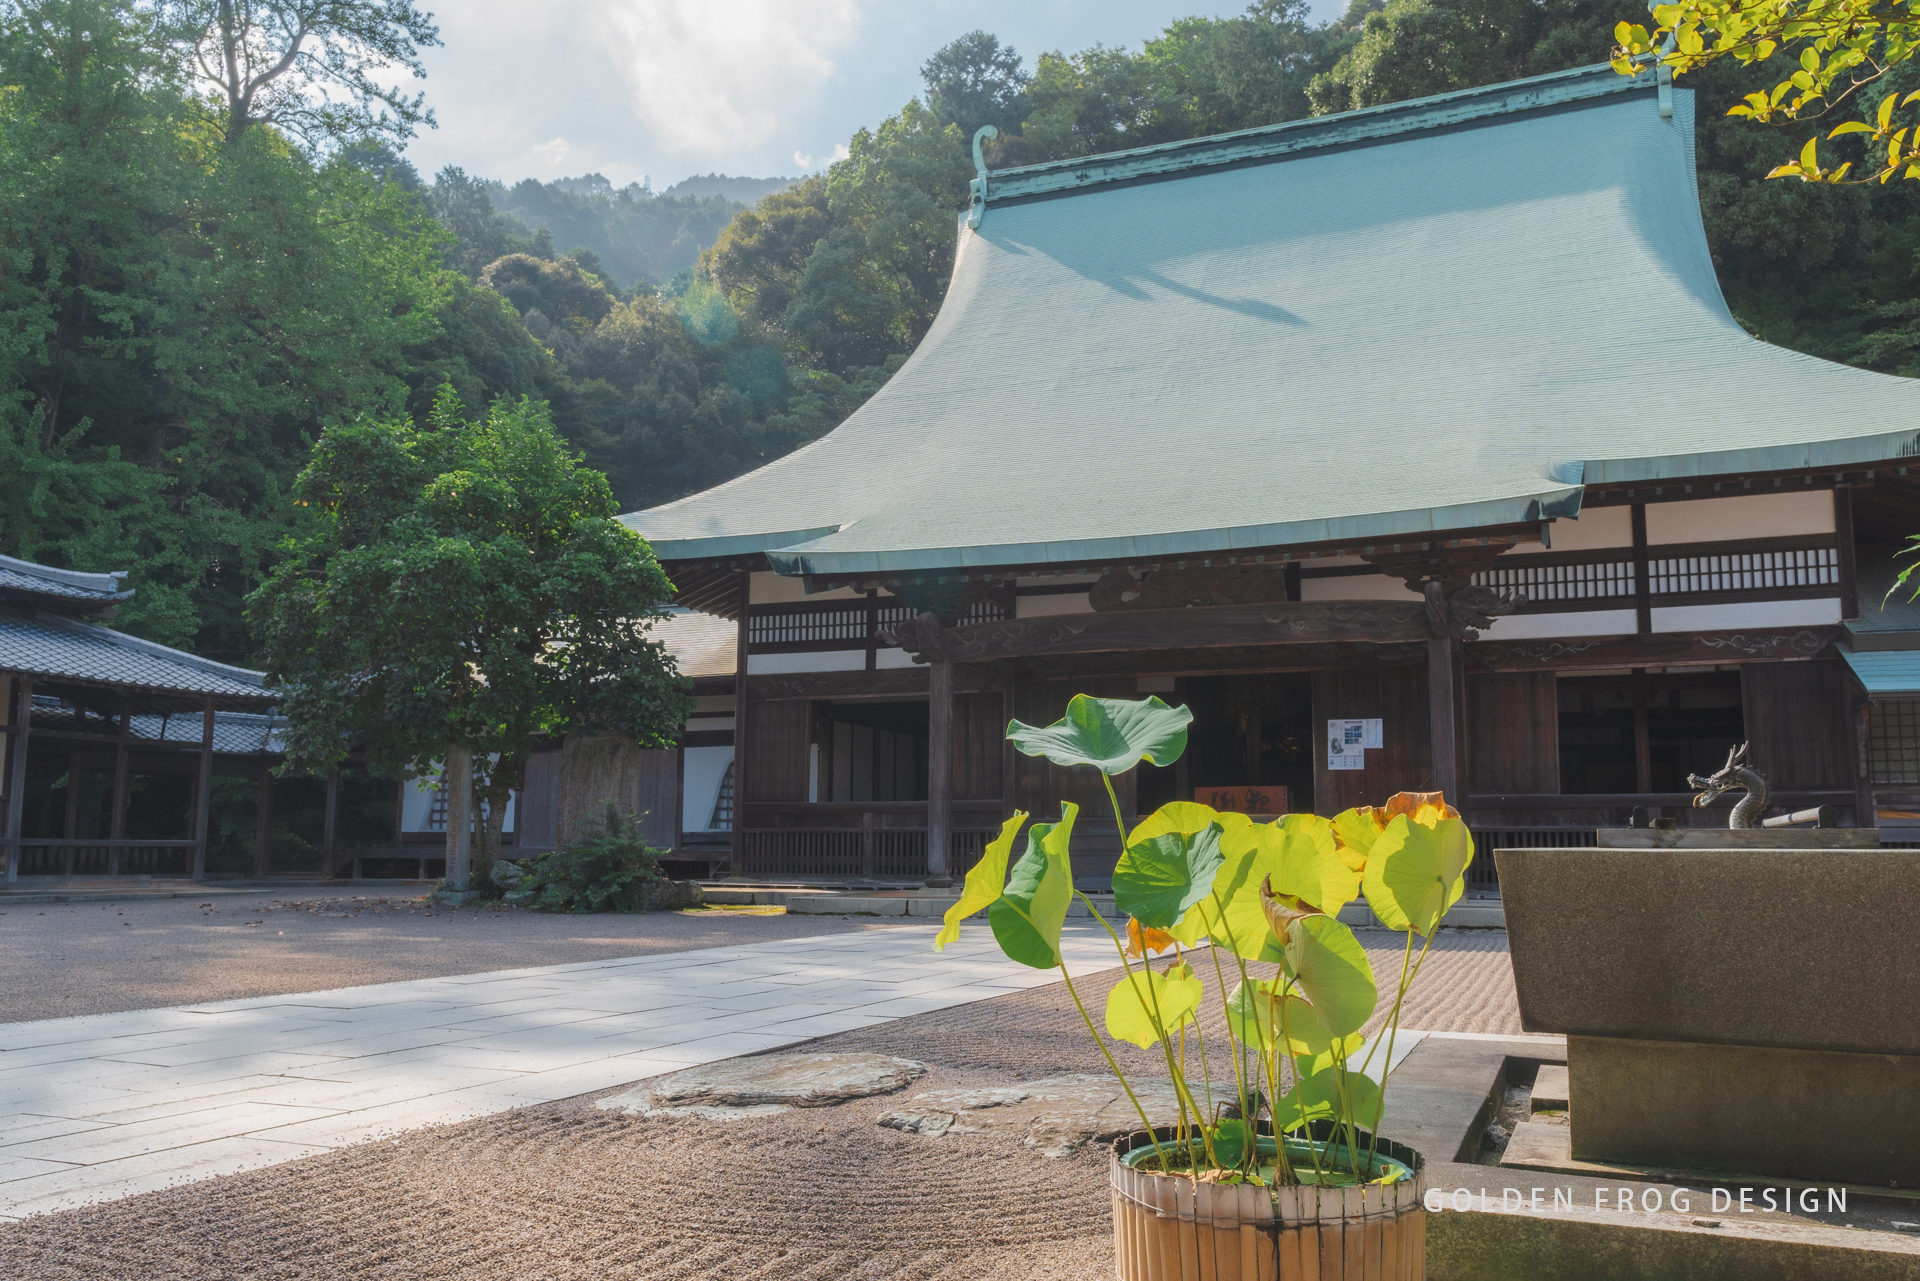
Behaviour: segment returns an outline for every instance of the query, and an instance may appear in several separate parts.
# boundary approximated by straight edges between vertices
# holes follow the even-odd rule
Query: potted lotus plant
[[[1158,700],[1107,700],[1078,695],[1060,722],[1039,728],[1012,721],[1006,736],[1025,754],[1100,772],[1124,848],[1113,875],[1114,904],[1128,916],[1122,933],[1074,886],[1069,847],[1080,812],[1068,802],[1057,822],[1033,824],[1016,811],[970,871],[934,945],[943,949],[982,908],[1004,954],[1023,965],[1059,970],[1070,997],[1140,1117],[1141,1129],[1115,1142],[1110,1160],[1118,1275],[1125,1281],[1243,1280],[1331,1275],[1392,1281],[1424,1277],[1424,1162],[1418,1153],[1377,1136],[1385,1079],[1404,1001],[1447,910],[1461,896],[1473,846],[1465,824],[1439,793],[1408,793],[1330,819],[1298,813],[1267,824],[1193,803],[1171,802],[1127,831],[1110,780],[1144,760],[1168,766],[1184,752],[1191,713]],[[1107,1036],[1158,1052],[1179,1104],[1176,1123],[1155,1125],[1115,1060],[1064,960],[1059,936],[1076,896],[1109,933],[1123,974],[1106,995],[1103,1013]],[[1383,990],[1361,945],[1337,914],[1362,891],[1375,917],[1406,936],[1397,973]],[[1209,1045],[1196,1016],[1208,1000],[1224,1012],[1225,1044]],[[1393,1002],[1383,1031],[1369,1042],[1361,1033],[1387,993]],[[1011,849],[1024,827],[1027,846],[1008,874]]]

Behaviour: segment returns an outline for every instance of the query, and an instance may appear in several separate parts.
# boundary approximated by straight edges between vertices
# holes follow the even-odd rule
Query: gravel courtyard
[[[899,1095],[736,1122],[628,1116],[595,1108],[593,1095],[428,1130],[254,1171],[0,1227],[0,1275],[56,1279],[418,1278],[591,1279],[796,1278],[987,1278],[1032,1281],[1112,1275],[1103,1153],[1091,1147],[1053,1161],[1016,1141],[979,1135],[926,1139],[877,1126]],[[932,1070],[908,1091],[999,1084],[1104,1068],[1061,984],[824,1038],[808,1048],[876,1051],[921,1060]],[[1443,932],[1402,1021],[1429,1030],[1508,1032],[1519,1030],[1503,933]],[[743,928],[742,921],[613,920],[585,917],[598,939],[614,924],[658,929]],[[1397,972],[1396,936],[1361,932],[1379,974]],[[1128,1071],[1155,1075],[1156,1058],[1122,1045],[1118,1054]],[[812,934],[869,923],[813,918],[790,922]]]

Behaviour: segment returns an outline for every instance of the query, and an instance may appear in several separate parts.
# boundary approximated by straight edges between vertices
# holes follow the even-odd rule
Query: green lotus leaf
[[[1303,1078],[1337,1062],[1343,1062],[1365,1044],[1365,1039],[1358,1031],[1339,1038],[1330,1033],[1311,1005],[1299,996],[1289,994],[1274,1007],[1274,1022],[1287,1040],[1288,1052],[1296,1064],[1297,1075]]]
[[[1286,944],[1286,968],[1326,1029],[1337,1037],[1358,1031],[1372,1014],[1378,1001],[1377,985],[1366,954],[1350,928],[1329,916],[1311,916],[1291,923]]]
[[[1288,815],[1274,825],[1280,829],[1278,868],[1272,880],[1274,893],[1294,896],[1330,915],[1336,915],[1358,892],[1363,875],[1340,857],[1332,823],[1314,814]]]
[[[1286,980],[1280,979],[1245,979],[1235,985],[1226,1002],[1225,1015],[1229,1031],[1240,1044],[1268,1049],[1274,1042],[1274,1013],[1277,1004],[1276,997]]]
[[[1412,930],[1429,938],[1448,910],[1464,894],[1464,875],[1474,853],[1471,834],[1462,818],[1441,818],[1430,826],[1403,814],[1387,825],[1369,854],[1363,885],[1370,908],[1386,927],[1398,931]]]
[[[1170,707],[1155,696],[1141,701],[1098,699],[1081,694],[1071,698],[1064,718],[1047,727],[1032,727],[1016,720],[1009,723],[1006,736],[1022,754],[1044,757],[1060,766],[1092,765],[1110,775],[1122,774],[1145,759],[1160,767],[1172,764],[1184,751],[1192,713],[1187,709]]]
[[[944,915],[942,928],[935,941],[935,950],[940,951],[958,937],[964,920],[998,900],[1004,891],[1009,854],[1016,835],[1028,817],[1025,812],[1017,811],[1003,825],[1000,835],[988,845],[979,861],[967,874],[960,898]]]
[[[1383,1111],[1381,1088],[1364,1074],[1328,1066],[1300,1080],[1272,1110],[1276,1131],[1290,1131],[1309,1121],[1324,1119],[1347,1119],[1347,1111],[1341,1100],[1342,1084],[1352,1108],[1352,1121],[1356,1126],[1370,1131],[1376,1128]]]
[[[1078,806],[1068,801],[1062,805],[1062,819],[1056,824],[1036,824],[1028,830],[1028,848],[1014,868],[1003,894],[989,909],[989,924],[1007,957],[1034,968],[1053,968],[1060,964],[1059,937],[1074,890],[1068,848]]]
[[[1145,966],[1122,979],[1110,992],[1106,1009],[1106,1030],[1115,1038],[1146,1049],[1160,1040],[1163,1032],[1171,1037],[1183,1023],[1191,1021],[1203,995],[1202,983],[1187,967],[1181,967],[1172,975],[1160,974]]]
[[[1249,824],[1228,828],[1221,837],[1222,865],[1215,878],[1213,896],[1193,909],[1203,914],[1212,939],[1249,961],[1279,961],[1284,955],[1280,941],[1272,934],[1258,893],[1265,879],[1280,872],[1281,831],[1275,826]]]
[[[1211,895],[1215,877],[1222,864],[1220,825],[1212,824],[1198,833],[1167,832],[1128,846],[1117,863],[1111,880],[1116,907],[1149,927],[1166,930],[1179,923],[1191,907]]]
[[[1245,814],[1218,812],[1207,806],[1193,802],[1170,802],[1139,823],[1126,839],[1129,847],[1168,833],[1199,833],[1216,824],[1225,832],[1254,826]],[[1189,908],[1177,923],[1166,929],[1182,945],[1192,946],[1208,935],[1207,919],[1211,911],[1205,902],[1198,902]]]
[[[1222,1121],[1207,1133],[1215,1164],[1224,1169],[1231,1169],[1241,1164],[1254,1147],[1256,1140],[1253,1128],[1244,1119],[1230,1118]]]

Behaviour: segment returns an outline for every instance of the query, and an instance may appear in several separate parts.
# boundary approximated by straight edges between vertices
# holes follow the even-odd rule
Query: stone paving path
[[[919,926],[516,970],[450,976],[327,991],[0,1025],[0,1219],[63,1209],[260,1167],[409,1130],[573,1096],[693,1066],[1057,982],[1057,974],[1007,962],[981,922],[942,954],[931,951],[934,926]],[[1096,924],[1072,922],[1062,939],[1075,974],[1117,965],[1109,938]]]

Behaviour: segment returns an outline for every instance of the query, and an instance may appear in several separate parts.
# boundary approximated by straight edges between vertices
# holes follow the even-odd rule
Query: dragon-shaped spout
[[[1693,801],[1694,807],[1704,807],[1714,802],[1727,790],[1743,788],[1747,794],[1733,808],[1729,821],[1731,830],[1761,827],[1760,817],[1769,803],[1770,790],[1762,776],[1742,763],[1746,757],[1750,744],[1744,743],[1730,750],[1726,764],[1712,776],[1688,775],[1688,783],[1698,792]]]

